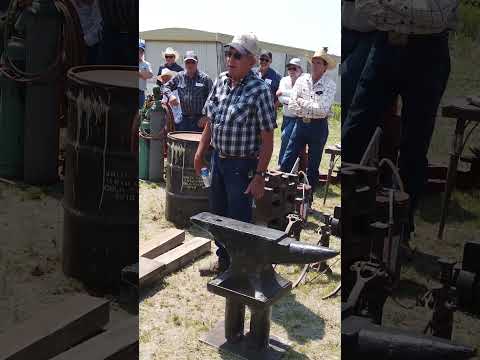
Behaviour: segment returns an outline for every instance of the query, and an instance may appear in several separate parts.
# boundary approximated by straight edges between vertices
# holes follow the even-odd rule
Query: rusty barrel
[[[80,279],[88,287],[98,291],[116,293],[119,287],[122,268],[138,261],[138,147],[136,140],[138,129],[138,68],[122,66],[81,66],[70,69],[67,76],[67,129],[64,190],[64,216],[63,269],[66,275]]]
[[[167,139],[168,149],[167,158],[166,181],[166,201],[165,216],[168,221],[173,222],[176,226],[181,227],[188,226],[190,217],[198,213],[209,210],[208,195],[208,189],[205,188],[201,177],[195,174],[194,165],[194,156],[198,146],[201,137],[201,133],[193,132],[173,132],[168,134]],[[209,163],[211,152],[208,150],[205,160]]]

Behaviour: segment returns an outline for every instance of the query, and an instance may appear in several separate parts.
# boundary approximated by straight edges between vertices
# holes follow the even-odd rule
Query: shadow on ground
[[[302,304],[296,301],[296,295],[291,293],[272,308],[272,321],[284,327],[288,334],[288,339],[299,344],[304,344],[312,340],[322,339],[325,334],[325,323],[323,319]]]

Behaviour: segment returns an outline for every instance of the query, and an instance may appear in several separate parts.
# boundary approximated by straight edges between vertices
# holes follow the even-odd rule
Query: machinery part
[[[150,124],[149,120],[144,118],[141,123],[139,130],[139,179],[145,180],[149,179],[150,145],[150,140],[149,142],[150,134]]]
[[[194,167],[194,156],[198,146],[202,133],[192,132],[174,132],[167,135],[168,150],[166,176],[166,195],[165,214],[166,220],[173,222],[178,227],[186,227],[189,223],[190,217],[203,211],[209,210],[208,195],[208,189],[205,188],[202,178],[196,175]],[[205,157],[206,163],[210,164],[210,150]]]
[[[351,360],[362,358],[389,360],[398,360],[411,359],[420,360],[441,359],[456,360],[469,359],[475,356],[476,352],[474,348],[456,344],[447,340],[435,337],[416,334],[401,330],[381,327],[372,323],[369,319],[356,316],[350,316],[342,320],[342,335],[341,339],[342,343],[342,359]]]
[[[136,150],[131,143],[133,138],[131,132],[138,119],[138,104],[132,100],[138,98],[138,67],[106,66],[83,66],[71,68],[68,74],[68,124],[66,146],[66,166],[64,186],[64,220],[63,269],[66,274],[80,279],[89,287],[102,292],[118,292],[121,278],[121,270],[126,266],[138,261],[138,213],[138,159]]]

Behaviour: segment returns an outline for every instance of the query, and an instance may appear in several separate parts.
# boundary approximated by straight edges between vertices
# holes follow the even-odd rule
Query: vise
[[[230,267],[224,272],[207,284],[208,291],[226,298],[225,321],[221,323],[204,339],[207,344],[244,356],[250,359],[278,359],[285,350],[285,345],[278,340],[270,337],[271,310],[273,304],[288,293],[292,287],[292,283],[278,275],[271,264],[306,264],[326,260],[337,256],[338,252],[328,248],[314,245],[306,244],[289,237],[285,232],[243,222],[205,212],[191,217],[192,222],[210,232],[216,240],[224,246],[231,259]],[[247,305],[251,311],[250,332],[244,335],[245,310]]]

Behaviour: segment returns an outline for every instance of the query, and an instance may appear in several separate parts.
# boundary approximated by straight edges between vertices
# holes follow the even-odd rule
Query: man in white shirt
[[[139,40],[139,91],[140,89],[139,96],[139,108],[142,108],[144,106],[145,98],[145,92],[147,88],[147,79],[153,78],[153,73],[152,69],[151,64],[144,59],[145,51],[145,43],[143,40]]]
[[[293,112],[299,119],[296,121],[280,167],[283,172],[290,172],[301,150],[308,144],[308,162],[307,177],[314,192],[319,180],[319,173],[318,171],[324,147],[328,137],[328,117],[331,111],[336,91],[336,83],[325,75],[326,70],[332,69],[336,67],[336,61],[324,50],[316,50],[311,60],[312,70],[312,74],[306,74],[297,79],[292,91],[289,101],[288,110]]]
[[[280,166],[294,126],[297,119],[296,114],[288,109],[289,102],[293,87],[297,79],[302,75],[303,71],[301,64],[301,60],[298,58],[292,58],[287,65],[288,76],[283,77],[280,81],[279,88],[276,93],[279,101],[283,106],[283,120],[281,128],[281,146],[278,161],[278,165]]]

